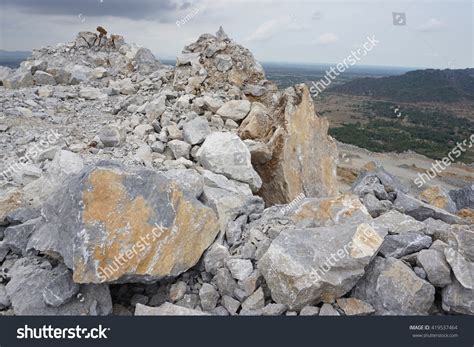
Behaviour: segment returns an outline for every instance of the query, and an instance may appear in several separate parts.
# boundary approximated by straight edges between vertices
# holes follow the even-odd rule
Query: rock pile
[[[183,50],[174,67],[161,65],[148,50],[129,43],[99,27],[99,34],[81,32],[72,43],[39,49],[15,71],[2,70],[0,129],[0,313],[20,315],[82,314],[95,315],[332,315],[474,314],[474,229],[466,215],[473,206],[472,187],[450,192],[432,188],[416,198],[393,176],[376,163],[370,163],[348,192],[341,192],[336,180],[337,152],[333,139],[327,134],[328,122],[317,115],[305,84],[280,90],[266,78],[261,66],[248,50],[234,42],[220,29],[216,35],[205,34]]]

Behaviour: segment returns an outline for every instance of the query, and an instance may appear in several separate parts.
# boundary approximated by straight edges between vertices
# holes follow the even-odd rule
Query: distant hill
[[[0,65],[7,66],[12,68],[16,68],[19,67],[20,63],[30,56],[32,52],[26,51],[10,51],[0,50]]]
[[[466,100],[474,100],[474,68],[453,70],[449,69],[441,70],[431,69],[411,71],[402,75],[377,78],[365,78],[355,79],[344,84],[331,87],[328,91],[345,94],[385,98],[402,102],[436,101],[441,102],[452,102]]]

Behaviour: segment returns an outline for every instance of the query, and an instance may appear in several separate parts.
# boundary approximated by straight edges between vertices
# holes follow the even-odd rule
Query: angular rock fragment
[[[205,316],[210,314],[204,312],[176,305],[167,302],[158,307],[150,307],[145,305],[139,304],[136,305],[135,314],[137,316]]]

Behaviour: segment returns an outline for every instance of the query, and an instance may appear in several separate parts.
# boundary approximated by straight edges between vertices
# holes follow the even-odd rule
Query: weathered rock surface
[[[333,140],[327,135],[328,121],[317,116],[308,90],[305,85],[298,85],[285,91],[278,102],[278,106],[274,112],[272,130],[265,138],[257,139],[270,147],[272,154],[272,159],[264,164],[256,165],[256,169],[262,178],[263,182],[262,188],[259,193],[264,199],[267,205],[281,204],[290,202],[302,193],[307,197],[323,197],[335,195],[337,189],[336,172],[337,149]],[[316,145],[319,150],[314,150]]]
[[[324,301],[330,301],[343,295],[349,291],[364,274],[364,269],[377,253],[383,241],[385,234],[380,230],[380,234],[367,223],[360,224],[346,224],[329,227],[302,229],[290,229],[282,231],[279,236],[275,239],[259,262],[258,267],[265,279],[275,302],[287,305],[291,309],[298,309],[304,306]]]
[[[27,246],[44,252],[56,252],[62,256],[66,265],[73,270],[75,283],[97,283],[121,280],[145,280],[158,279],[168,276],[176,276],[196,264],[204,251],[213,241],[219,230],[218,221],[213,211],[204,205],[187,192],[180,189],[178,185],[161,174],[146,170],[133,173],[125,171],[117,165],[103,163],[96,166],[87,168],[79,175],[70,180],[66,188],[57,192],[43,207],[43,214],[47,223],[35,233]]]
[[[207,313],[193,309],[191,309],[169,303],[165,303],[158,307],[151,307],[141,304],[137,304],[135,312],[135,316],[202,316],[209,315]]]
[[[375,308],[375,314],[382,315],[427,315],[430,308],[434,301],[434,297],[435,289],[431,284],[421,279],[405,264],[401,261],[394,258],[386,258],[376,257],[366,270],[366,274],[357,284],[354,289],[354,297],[369,303]]]

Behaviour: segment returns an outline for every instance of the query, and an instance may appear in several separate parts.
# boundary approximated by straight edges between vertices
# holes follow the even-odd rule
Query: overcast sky
[[[150,49],[160,58],[172,58],[181,52],[184,45],[193,42],[201,33],[215,33],[219,25],[223,26],[228,36],[251,50],[258,60],[266,62],[338,63],[366,41],[368,36],[380,41],[358,64],[366,65],[401,66],[411,67],[456,68],[474,67],[473,46],[474,16],[473,1],[395,1],[391,0],[381,1],[316,1],[210,0],[1,0],[1,15],[0,50],[26,50],[73,40],[78,31],[93,31],[100,24],[110,32],[123,35],[128,43],[135,42]],[[402,13],[394,18],[393,12]]]

